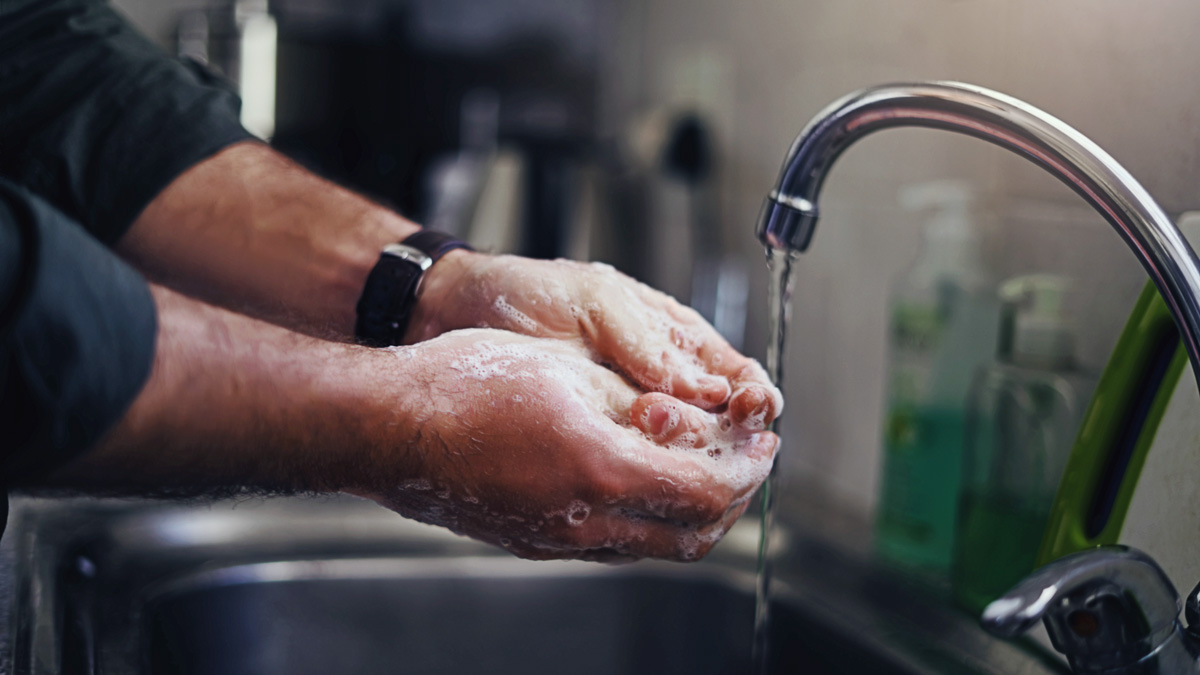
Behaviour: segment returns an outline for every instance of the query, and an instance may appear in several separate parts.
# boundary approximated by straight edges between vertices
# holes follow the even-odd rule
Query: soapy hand
[[[549,261],[457,251],[445,256],[431,271],[407,334],[407,342],[419,342],[458,328],[490,326],[536,337],[582,338],[604,361],[648,391],[660,392],[705,410],[727,410],[734,424],[755,431],[764,429],[782,411],[782,397],[759,364],[737,352],[695,311],[607,266],[559,260]]]
[[[702,557],[743,512],[753,491],[768,475],[778,443],[775,434],[747,430],[731,423],[728,412],[710,413],[661,393],[642,393],[620,375],[596,363],[581,340],[537,339],[497,330],[460,330],[382,355],[396,359],[380,376],[407,383],[400,402],[393,406],[395,418],[382,426],[405,428],[416,467],[398,478],[379,471],[365,484],[348,488],[405,515],[501,546],[524,558],[575,558],[604,560],[647,557],[692,560]],[[398,464],[381,455],[368,464],[379,468]]]

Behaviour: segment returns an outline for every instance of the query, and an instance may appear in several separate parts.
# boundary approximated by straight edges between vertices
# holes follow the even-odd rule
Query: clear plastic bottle
[[[955,525],[965,433],[966,401],[973,374],[994,355],[998,307],[991,282],[982,261],[980,239],[972,225],[969,190],[957,181],[942,181],[913,187],[901,195],[907,207],[934,207],[939,210],[926,228],[924,247],[917,261],[897,284],[892,295],[889,337],[888,388],[884,423],[882,476],[876,523],[876,551],[881,560],[939,581],[948,581],[954,546]]]
[[[979,372],[971,398],[954,570],[954,594],[958,604],[977,613],[1033,570],[1057,488],[1083,413],[1095,384],[1094,378],[1081,370],[1075,359],[1074,330],[1064,308],[1068,287],[1067,279],[1049,275],[1030,275],[1006,281],[999,290],[1003,307],[996,361]]]

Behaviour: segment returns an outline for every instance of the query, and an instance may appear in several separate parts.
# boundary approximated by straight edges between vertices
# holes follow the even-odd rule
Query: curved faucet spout
[[[789,150],[777,185],[766,200],[758,223],[757,234],[765,245],[801,252],[808,248],[819,215],[818,198],[825,177],[842,152],[865,135],[883,128],[912,126],[942,129],[977,137],[1013,151],[1047,170],[1083,197],[1115,228],[1152,278],[1173,314],[1199,383],[1200,380],[1200,262],[1179,231],[1145,189],[1104,150],[1062,121],[1017,99],[977,86],[948,82],[925,83],[887,85],[865,89],[841,99],[822,111],[805,127]]]

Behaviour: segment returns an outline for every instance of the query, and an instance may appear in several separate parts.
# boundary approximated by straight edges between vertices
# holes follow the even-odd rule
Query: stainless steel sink
[[[156,675],[245,675],[265,673],[323,674],[573,673],[603,675],[615,673],[737,673],[746,671],[753,602],[743,579],[713,573],[713,567],[693,572],[654,567],[617,569],[572,564],[530,565],[516,560],[471,557],[451,559],[349,559],[255,564],[209,571],[181,578],[158,590],[148,601],[146,616],[149,670]]]
[[[544,673],[749,673],[756,532],[753,521],[740,524],[704,562],[685,565],[650,561],[622,566],[517,560],[500,551],[396,516],[359,500],[272,499],[210,505],[77,501],[17,502],[6,542],[17,542],[18,611],[8,633],[15,673],[51,673],[187,675]],[[973,621],[875,575],[870,566],[811,540],[798,540],[780,557],[778,597],[772,612],[773,673],[1050,673],[1062,670],[1029,650],[992,640],[975,629]]]

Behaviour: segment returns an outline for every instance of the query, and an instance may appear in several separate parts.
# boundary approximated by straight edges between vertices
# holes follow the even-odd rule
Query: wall
[[[891,81],[950,78],[987,86],[1026,100],[1075,125],[1126,165],[1172,214],[1200,206],[1200,96],[1191,84],[1200,64],[1200,49],[1188,30],[1200,20],[1200,4],[1179,0],[833,0],[613,0],[616,37],[601,54],[607,63],[601,120],[607,136],[620,139],[647,110],[688,103],[708,112],[720,142],[720,218],[725,248],[753,269],[748,350],[761,359],[765,342],[765,271],[752,229],[761,200],[774,181],[786,147],[805,122],[829,102],[861,86]],[[783,470],[790,479],[817,478],[853,508],[869,514],[876,492],[888,286],[916,255],[923,216],[899,209],[896,194],[903,185],[946,176],[967,179],[981,192],[989,261],[999,277],[1027,271],[1057,271],[1077,277],[1082,357],[1093,368],[1102,366],[1144,276],[1117,237],[1069,191],[1017,158],[973,140],[930,131],[900,130],[877,135],[846,153],[825,189],[822,221],[812,250],[799,264],[788,372]],[[663,184],[653,204],[653,267],[646,272],[651,282],[684,297],[688,290],[689,247],[674,244],[687,239],[686,200],[677,188]],[[160,42],[168,43],[176,10],[195,2],[114,1]],[[326,0],[292,0],[276,4],[293,13],[330,11]],[[386,0],[355,0],[339,7],[339,17],[362,15]],[[563,24],[583,33],[575,11]],[[526,10],[546,3],[506,4]]]
[[[1070,123],[1111,152],[1173,213],[1200,206],[1200,94],[1192,84],[1200,62],[1200,47],[1189,31],[1200,19],[1200,4],[1178,0],[1132,3],[1115,0],[745,0],[736,3],[707,0],[627,0],[621,4],[618,39],[611,54],[605,113],[609,131],[618,135],[643,111],[658,106],[690,103],[708,111],[722,140],[721,221],[734,252],[754,264],[750,346],[764,345],[765,273],[752,229],[762,198],[773,184],[786,147],[806,121],[829,102],[859,87],[890,81],[952,79],[987,86],[1029,101]],[[1075,309],[1080,316],[1082,357],[1094,368],[1102,366],[1145,275],[1115,235],[1069,191],[1034,167],[978,141],[931,130],[894,130],[873,137],[849,150],[825,187],[822,222],[811,250],[799,263],[793,329],[787,359],[784,476],[818,478],[851,507],[869,513],[876,494],[888,286],[916,255],[922,218],[898,208],[896,194],[903,184],[955,176],[971,181],[984,195],[988,258],[999,275],[1038,270],[1068,273],[1080,280]],[[660,252],[656,283],[674,289],[685,288],[686,265],[669,252]],[[662,189],[656,212],[664,227],[679,227],[678,197]]]

